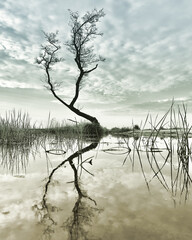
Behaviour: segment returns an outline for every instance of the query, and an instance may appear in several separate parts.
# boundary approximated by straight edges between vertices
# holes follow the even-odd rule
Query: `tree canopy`
[[[103,9],[99,10],[94,9],[90,12],[88,12],[81,17],[80,17],[78,12],[73,12],[69,9],[70,16],[70,20],[69,24],[71,31],[70,39],[64,42],[65,47],[73,56],[79,73],[75,84],[75,91],[73,96],[71,96],[71,101],[67,102],[57,94],[57,90],[60,89],[61,83],[54,79],[50,72],[55,64],[64,60],[64,57],[58,57],[58,53],[61,48],[60,42],[58,38],[58,31],[54,33],[44,33],[46,43],[41,46],[41,51],[38,58],[37,57],[36,62],[42,66],[46,73],[46,88],[51,91],[51,92],[55,98],[72,111],[78,115],[88,120],[93,123],[100,123],[95,117],[81,111],[74,106],[78,99],[81,85],[84,77],[88,75],[95,70],[96,70],[100,61],[104,61],[105,59],[99,55],[95,54],[94,47],[92,43],[94,39],[98,36],[102,36],[104,34],[98,31],[97,24],[101,18],[105,16]]]

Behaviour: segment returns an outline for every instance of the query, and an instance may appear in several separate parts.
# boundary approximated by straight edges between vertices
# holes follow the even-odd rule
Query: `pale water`
[[[46,203],[42,205],[43,196],[48,177],[52,169],[77,150],[77,143],[70,147],[64,155],[62,151],[55,152],[51,150],[47,155],[42,147],[35,156],[30,155],[29,161],[25,163],[26,171],[25,173],[20,166],[20,172],[10,173],[8,169],[2,166],[0,172],[0,240],[31,240],[42,239],[65,240],[69,239],[74,240],[80,239],[94,240],[99,239],[108,240],[189,240],[192,236],[192,204],[190,184],[186,181],[186,175],[183,179],[182,170],[179,176],[179,164],[176,151],[170,157],[163,140],[158,139],[157,143],[162,151],[147,152],[141,143],[139,153],[134,148],[135,141],[131,139],[116,138],[109,136],[102,139],[96,148],[84,153],[82,157],[73,161],[78,175],[78,186],[75,187],[74,177],[75,173],[72,167],[67,162],[54,173],[46,195]],[[189,159],[188,174],[191,177],[191,164]],[[85,142],[79,149],[86,146]],[[83,194],[78,194],[77,188]]]

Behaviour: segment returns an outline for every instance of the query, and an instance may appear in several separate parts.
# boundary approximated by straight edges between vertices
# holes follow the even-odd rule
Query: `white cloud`
[[[42,87],[38,85],[26,83],[27,82],[20,82],[12,81],[2,80],[1,78],[0,83],[0,87],[7,88],[27,88],[38,89],[42,89]]]
[[[34,59],[38,54],[43,38],[41,30],[50,31],[60,30],[60,39],[64,48],[63,44],[69,35],[69,29],[68,24],[69,18],[68,7],[74,11],[78,10],[80,14],[95,7],[99,8],[104,8],[106,15],[99,24],[99,28],[105,36],[99,37],[95,40],[96,52],[106,57],[106,63],[100,63],[97,70],[93,72],[86,78],[83,87],[81,101],[82,105],[84,100],[91,104],[91,95],[97,96],[98,103],[108,101],[109,103],[114,102],[122,103],[128,101],[134,103],[150,102],[150,96],[152,101],[158,96],[157,100],[166,99],[175,96],[175,98],[190,97],[190,90],[192,86],[190,82],[192,75],[191,61],[192,51],[190,47],[192,44],[192,27],[190,23],[192,19],[191,13],[192,7],[192,3],[187,0],[182,1],[150,0],[143,1],[139,0],[126,0],[118,1],[110,0],[89,2],[89,0],[85,0],[83,4],[78,1],[68,1],[57,0],[51,2],[47,0],[40,1],[36,0],[27,2],[23,0],[14,1],[11,0],[1,3],[0,14],[0,26],[2,30],[0,35],[1,71],[0,81],[2,86],[11,87],[10,81],[15,86],[24,88],[30,85],[34,88],[40,88],[42,85],[40,81],[43,75],[43,71],[39,71],[34,65]],[[64,96],[73,94],[74,90],[73,86],[77,73],[73,57],[64,51],[65,62],[58,66],[53,74],[55,80],[63,80],[64,84],[61,92]],[[138,100],[138,93],[142,94],[143,98]],[[20,64],[24,68],[19,68]]]
[[[1,26],[6,25],[7,27],[17,29],[18,27],[18,25],[19,27],[21,23],[21,19],[12,14],[11,14],[4,9],[0,9],[0,20]]]

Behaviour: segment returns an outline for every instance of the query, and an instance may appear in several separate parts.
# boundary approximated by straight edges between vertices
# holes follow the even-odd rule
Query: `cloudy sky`
[[[99,9],[103,8],[106,14],[101,20],[98,27],[105,34],[94,41],[96,53],[100,54],[106,58],[105,62],[99,64],[98,68],[87,77],[82,88],[77,106],[84,111],[97,117],[102,125],[110,127],[131,125],[132,121],[139,124],[149,112],[153,115],[166,113],[174,97],[176,104],[186,103],[190,113],[192,104],[192,1],[188,0],[123,0],[119,1],[113,0],[64,0],[27,0],[0,0],[0,111],[1,115],[12,109],[27,111],[31,118],[38,121],[45,121],[50,111],[51,116],[59,120],[71,118],[76,118],[65,107],[58,103],[53,97],[43,86],[44,73],[35,63],[35,59],[38,55],[44,39],[42,31],[49,32],[59,31],[59,37],[62,44],[62,51],[65,61],[57,67],[53,73],[55,79],[64,80],[60,94],[66,101],[70,101],[70,97],[74,91],[74,84],[77,74],[73,58],[65,49],[64,42],[68,39],[70,29],[68,25],[69,19],[69,14],[68,10],[77,11],[82,14],[95,8]]]

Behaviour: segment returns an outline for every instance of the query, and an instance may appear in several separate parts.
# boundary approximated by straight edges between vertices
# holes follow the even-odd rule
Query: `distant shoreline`
[[[152,129],[136,130],[132,130],[124,132],[117,132],[112,133],[113,135],[118,136],[124,136],[131,137],[138,136],[136,137],[143,136],[149,137],[151,134],[151,136],[166,137],[171,137],[175,138],[179,136],[179,137],[183,135],[188,135],[186,136],[192,138],[192,131],[189,130],[191,129],[176,128],[178,129],[172,128],[174,129],[160,129],[162,130],[156,129]]]

